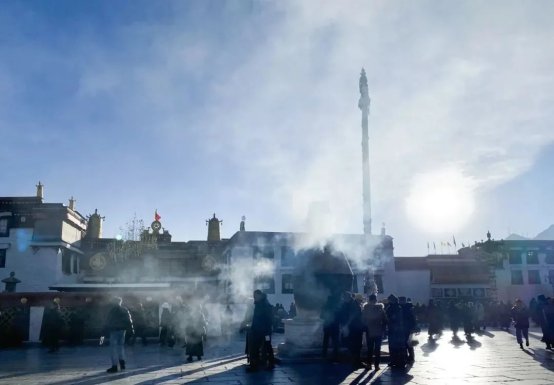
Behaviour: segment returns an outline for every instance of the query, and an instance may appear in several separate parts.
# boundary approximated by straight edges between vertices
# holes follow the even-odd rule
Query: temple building
[[[293,273],[296,256],[304,250],[323,246],[315,244],[308,233],[248,231],[243,230],[234,234],[230,239],[225,252],[227,262],[223,277],[229,283],[225,290],[234,301],[241,301],[251,296],[252,290],[259,289],[266,293],[270,302],[288,305],[294,301]],[[396,282],[394,274],[393,238],[383,232],[381,235],[368,236],[363,234],[334,234],[324,241],[346,255],[354,275],[352,291],[359,293],[386,293],[396,292]]]
[[[44,203],[44,186],[39,182],[35,196],[19,197],[0,197],[0,272],[14,272],[16,277],[22,282],[17,284],[17,291],[30,292],[49,291],[49,286],[55,283],[73,283],[77,282],[80,272],[83,253],[79,244],[85,233],[87,221],[75,208],[75,200],[71,198],[67,206],[60,203]]]

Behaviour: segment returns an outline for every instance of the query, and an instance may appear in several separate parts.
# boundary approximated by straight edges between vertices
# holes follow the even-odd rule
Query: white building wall
[[[498,300],[506,302],[512,302],[518,298],[527,303],[534,297],[543,294],[548,297],[554,295],[553,285],[550,282],[550,270],[554,270],[554,265],[546,263],[546,253],[539,253],[539,264],[528,264],[526,258],[526,250],[521,250],[522,264],[510,264],[508,259],[503,262],[503,269],[496,269],[496,279]],[[539,270],[540,284],[535,284],[529,283],[529,270]],[[523,284],[512,284],[512,271],[521,271],[523,278]]]
[[[6,267],[0,270],[3,279],[8,276],[11,271],[15,272],[15,277],[22,281],[16,287],[17,292],[32,292],[49,291],[48,287],[61,281],[75,281],[75,276],[63,276],[61,262],[61,253],[59,249],[55,247],[40,247],[36,248],[30,247],[34,231],[30,228],[14,228],[10,230],[10,236],[1,240],[0,243],[7,245],[6,256]]]
[[[398,296],[404,296],[412,299],[413,304],[418,302],[422,304],[427,304],[430,298],[430,270],[407,270],[405,271],[397,271],[394,276],[396,291],[392,293]],[[391,293],[385,292],[385,297]]]

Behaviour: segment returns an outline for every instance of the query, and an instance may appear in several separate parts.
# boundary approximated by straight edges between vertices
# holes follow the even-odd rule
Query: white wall
[[[19,292],[27,292],[48,291],[48,287],[64,279],[61,264],[61,255],[58,248],[50,248],[41,247],[35,250],[30,246],[33,234],[33,230],[28,228],[12,228],[10,231],[10,237],[2,239],[2,243],[9,243],[10,245],[6,253],[6,267],[0,270],[3,279],[8,276],[11,271],[15,272],[15,277],[22,281],[18,284],[16,290]]]
[[[406,271],[397,271],[394,276],[396,287],[396,292],[392,293],[398,296],[404,296],[412,299],[413,304],[418,302],[422,304],[427,304],[430,298],[430,270],[408,270]],[[385,290],[385,297],[390,294]]]

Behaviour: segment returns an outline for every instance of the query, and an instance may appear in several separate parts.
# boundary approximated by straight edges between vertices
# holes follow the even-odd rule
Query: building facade
[[[22,197],[0,197],[0,272],[7,276],[9,272],[14,272],[17,279],[21,281],[17,286],[17,291],[35,292],[48,291],[50,286],[57,283],[76,283],[80,273],[82,252],[80,243],[86,231],[86,220],[79,212],[74,209],[74,200],[67,206],[60,203],[43,203],[43,186],[39,183],[36,196]]]

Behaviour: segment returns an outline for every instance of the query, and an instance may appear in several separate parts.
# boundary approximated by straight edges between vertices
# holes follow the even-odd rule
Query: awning
[[[49,286],[49,290],[66,291],[105,291],[150,290],[163,290],[171,288],[170,283],[119,283],[115,284],[103,283],[79,283],[77,284],[60,284]]]

